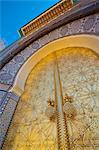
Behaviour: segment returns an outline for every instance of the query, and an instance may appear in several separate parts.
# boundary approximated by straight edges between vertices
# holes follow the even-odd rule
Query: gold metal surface
[[[61,104],[62,100],[66,93],[73,99],[72,103],[75,107],[77,112],[76,116],[73,118],[68,118],[63,116],[63,121],[61,115],[59,116],[60,118],[59,124],[62,120],[62,124],[66,119],[66,123],[63,124],[63,128],[61,126],[61,130],[67,128],[66,133],[68,129],[68,133],[70,146],[70,150],[99,150],[99,132],[98,125],[99,95],[99,56],[89,49],[85,48],[74,47],[70,48],[62,49],[56,52],[57,59],[59,71],[61,86],[59,81],[58,76],[57,68],[55,72],[58,83],[57,81],[56,86],[57,90],[62,92],[62,96],[59,92],[57,93],[59,100],[57,107],[59,112],[60,109],[60,114],[64,113],[62,109],[63,104]],[[28,78],[26,83],[25,90],[20,100],[10,127],[2,150],[54,150],[58,149],[58,137],[57,132],[58,128],[57,124],[57,120],[52,121],[44,114],[48,106],[48,99],[55,100],[54,75],[54,65],[55,57],[54,53],[52,53],[39,62],[33,69]],[[63,147],[65,146],[64,150],[67,144],[64,139],[67,138],[67,132],[64,136],[64,131],[63,132],[63,136],[60,135],[64,142],[62,143]],[[62,91],[57,88],[62,88]],[[59,126],[60,129],[60,123]]]
[[[67,119],[64,112],[63,111],[63,96],[61,83],[59,70],[57,61],[57,57],[55,53],[54,57],[55,56],[54,72],[54,76],[55,92],[56,108],[57,112],[57,131],[58,145],[58,149],[61,150],[70,150],[70,146],[69,137],[67,123]]]

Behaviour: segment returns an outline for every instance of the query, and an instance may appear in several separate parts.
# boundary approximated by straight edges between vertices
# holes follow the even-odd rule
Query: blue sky
[[[56,3],[60,1],[61,0],[0,0],[0,39],[3,39],[5,41],[6,45],[7,46],[14,42],[15,41],[20,38],[17,31],[18,30],[24,25],[43,12],[52,6]]]

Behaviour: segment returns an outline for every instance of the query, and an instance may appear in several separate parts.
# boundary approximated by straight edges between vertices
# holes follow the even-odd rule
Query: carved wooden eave
[[[21,35],[22,36],[26,36],[32,33],[37,30],[38,30],[42,27],[45,26],[50,22],[61,15],[66,12],[71,8],[73,7],[73,3],[72,0],[62,0],[62,1],[56,4],[56,5],[49,9],[45,12],[39,16],[37,17],[27,24],[20,29],[19,32]]]
[[[71,9],[65,12],[51,21],[52,22],[47,23],[46,26],[43,26],[41,27],[37,30],[36,30],[32,33],[27,36],[21,38],[17,41],[15,42],[11,45],[6,48],[2,51],[0,53],[0,69],[4,67],[3,66],[13,58],[16,54],[20,52],[34,41],[38,39],[48,33],[61,26],[71,22],[73,21],[89,15],[91,14],[98,13],[99,11],[99,2],[98,0],[94,0],[91,2],[83,3],[79,3],[71,8]]]

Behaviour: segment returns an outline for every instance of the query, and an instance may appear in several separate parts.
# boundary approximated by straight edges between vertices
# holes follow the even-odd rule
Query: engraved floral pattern
[[[77,114],[74,119],[68,119],[67,122],[69,134],[70,144],[71,150],[84,150],[82,149],[98,150],[99,147],[97,143],[99,139],[98,130],[98,124],[97,120],[98,114],[99,104],[98,100],[99,96],[99,57],[89,49],[85,48],[66,48],[56,52],[59,69],[62,84],[63,96],[66,93],[73,98],[73,104],[76,108]],[[45,58],[38,64],[35,67],[30,74],[27,80],[25,90],[18,105],[16,112],[8,133],[3,149],[6,150],[10,150],[11,148],[16,150],[25,149],[27,150],[32,149],[37,150],[41,149],[45,150],[47,149],[51,150],[53,149],[57,149],[57,135],[56,122],[52,122],[46,117],[45,112],[47,105],[47,101],[49,97],[54,100],[54,83],[53,70],[54,70],[53,66],[55,55],[51,54]]]

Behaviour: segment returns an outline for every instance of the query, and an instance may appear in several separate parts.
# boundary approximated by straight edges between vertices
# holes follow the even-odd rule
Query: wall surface
[[[18,102],[19,98],[19,96],[12,92],[11,93],[11,88],[12,88],[16,77],[19,71],[26,61],[41,48],[45,46],[47,44],[53,41],[61,38],[66,37],[73,35],[85,34],[92,35],[99,35],[99,14],[93,13],[94,14],[90,14],[84,17],[83,16],[80,18],[65,24],[51,31],[39,38],[34,41],[25,48],[24,48],[7,63],[4,66],[0,71],[0,120],[1,118],[0,125],[1,132],[0,135],[0,145],[2,145],[4,139],[10,123],[14,112]],[[9,53],[12,49],[10,47]],[[20,39],[20,45],[22,41]],[[3,56],[3,52],[1,56],[2,58]],[[16,46],[15,44],[14,49]],[[21,92],[20,90],[19,93]],[[73,17],[73,14],[72,15]]]

